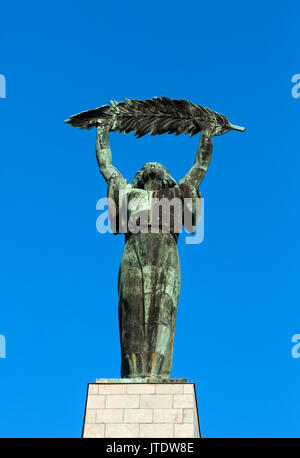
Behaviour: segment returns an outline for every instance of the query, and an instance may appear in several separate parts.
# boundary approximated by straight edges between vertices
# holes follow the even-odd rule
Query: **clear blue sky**
[[[101,235],[96,232],[96,201],[106,195],[106,185],[99,173],[95,157],[95,131],[80,131],[62,123],[69,115],[107,103],[110,99],[145,98],[162,95],[191,100],[227,115],[233,123],[247,126],[246,134],[234,132],[215,138],[213,160],[201,189],[205,202],[205,240],[199,245],[178,244],[182,273],[182,289],[179,303],[172,377],[185,377],[196,383],[201,429],[204,437],[300,436],[300,360],[291,357],[291,337],[300,331],[299,292],[299,121],[300,99],[291,98],[292,76],[300,72],[298,19],[300,11],[297,1],[207,2],[154,1],[143,3],[136,1],[55,1],[49,2],[1,2],[1,45],[0,72],[7,80],[7,99],[0,99],[1,199],[1,292],[0,333],[6,336],[7,359],[0,359],[0,437],[79,437],[81,432],[87,383],[99,378],[120,377],[120,358],[117,304],[117,273],[124,243],[123,236]],[[110,136],[114,163],[130,181],[138,169],[147,161],[158,161],[166,165],[176,179],[181,178],[193,163],[199,137],[178,136],[145,137],[141,140],[115,133]]]

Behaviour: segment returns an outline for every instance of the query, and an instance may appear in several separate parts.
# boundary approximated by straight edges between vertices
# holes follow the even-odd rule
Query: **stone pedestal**
[[[97,379],[95,383],[88,384],[83,430],[82,437],[87,438],[196,438],[200,435],[195,387],[193,383],[188,383],[186,379],[145,380],[131,379]]]

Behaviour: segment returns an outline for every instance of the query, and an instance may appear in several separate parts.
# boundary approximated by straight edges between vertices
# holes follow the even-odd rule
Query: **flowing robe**
[[[180,266],[177,248],[177,241],[179,233],[175,223],[183,222],[183,209],[186,214],[194,215],[190,202],[194,205],[199,193],[187,180],[181,180],[180,184],[170,188],[163,188],[158,191],[147,191],[143,189],[133,188],[121,175],[115,174],[108,183],[108,197],[114,201],[114,209],[110,208],[110,217],[115,234],[120,233],[120,224],[118,219],[126,198],[127,202],[126,216],[128,221],[121,231],[126,232],[125,237],[126,242],[120,265],[118,281],[119,305],[119,325],[121,349],[121,377],[126,378],[170,378],[172,362],[176,316],[180,290]],[[152,218],[151,202],[155,199],[166,199],[170,202],[175,196],[180,204],[175,215],[175,207],[171,206],[170,229],[168,233],[163,233],[163,220],[161,212],[158,218],[158,234],[150,231],[133,233],[129,223],[131,217],[135,217],[141,209],[146,212],[149,226]],[[188,205],[183,204],[185,198],[190,199]],[[134,199],[136,204],[130,206]]]

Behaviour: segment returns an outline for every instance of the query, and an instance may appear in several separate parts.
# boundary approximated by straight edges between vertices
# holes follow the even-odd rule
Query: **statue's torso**
[[[196,190],[185,188],[181,185],[176,185],[171,188],[165,188],[155,191],[146,190],[134,187],[123,178],[118,176],[113,179],[109,184],[108,189],[108,196],[114,203],[115,211],[110,211],[111,223],[113,213],[123,222],[118,221],[111,225],[116,228],[113,232],[118,233],[136,233],[136,228],[143,226],[143,232],[168,232],[172,234],[177,234],[176,239],[181,231],[184,218],[184,199],[187,198],[191,201],[197,197]]]

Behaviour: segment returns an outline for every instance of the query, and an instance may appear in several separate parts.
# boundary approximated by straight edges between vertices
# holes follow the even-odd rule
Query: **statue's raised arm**
[[[122,177],[121,173],[112,165],[112,155],[109,143],[109,132],[111,128],[110,123],[103,123],[100,119],[97,125],[96,144],[96,156],[100,171],[107,183],[112,179],[110,178],[117,176]]]
[[[179,183],[186,183],[197,189],[202,182],[210,164],[212,158],[213,144],[213,134],[212,130],[207,129],[202,131],[200,140],[199,145],[196,156],[193,166]]]

